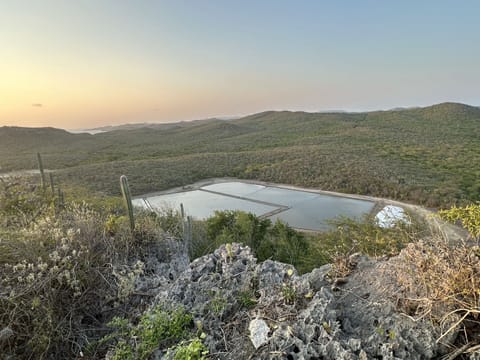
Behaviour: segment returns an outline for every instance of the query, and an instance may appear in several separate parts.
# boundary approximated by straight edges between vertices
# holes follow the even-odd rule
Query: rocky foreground
[[[331,265],[327,265],[299,277],[291,265],[270,261],[258,263],[249,248],[236,244],[228,244],[217,249],[214,253],[189,262],[187,256],[180,253],[172,255],[170,264],[156,262],[153,254],[146,269],[152,274],[137,281],[137,290],[156,293],[153,305],[182,306],[194,316],[196,325],[206,336],[203,341],[209,350],[209,357],[217,359],[432,359],[453,352],[449,345],[458,334],[453,331],[438,341],[442,330],[427,319],[419,320],[397,311],[395,275],[392,264],[399,258],[376,260],[357,255],[351,256],[348,260],[349,273],[342,277],[335,276]],[[154,354],[157,359],[172,357],[160,349]],[[478,357],[471,353],[470,359]]]

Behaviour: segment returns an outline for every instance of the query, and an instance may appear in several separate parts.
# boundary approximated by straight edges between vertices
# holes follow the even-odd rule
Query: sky
[[[423,106],[448,101],[480,105],[480,0],[337,0],[156,0],[0,0],[0,126],[48,126],[75,129],[136,122],[166,122],[224,116],[239,116],[267,110],[292,110],[315,111],[338,110],[359,111],[411,106]]]

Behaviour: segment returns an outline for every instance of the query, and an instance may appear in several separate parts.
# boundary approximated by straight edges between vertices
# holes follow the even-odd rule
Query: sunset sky
[[[295,0],[174,0],[166,1],[130,0],[28,0],[0,0],[0,125],[33,126],[51,126],[72,129],[135,122],[162,122],[248,114],[266,110],[364,110],[423,105],[452,101],[480,105],[480,0],[413,0],[391,1],[379,0],[305,1]]]

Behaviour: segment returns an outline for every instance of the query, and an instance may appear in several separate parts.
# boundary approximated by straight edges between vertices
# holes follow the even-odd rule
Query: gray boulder
[[[387,261],[378,261],[356,255],[355,260],[356,267],[344,281],[333,286],[330,278],[331,266],[326,265],[300,277],[291,265],[268,260],[258,264],[250,249],[239,244],[231,244],[217,249],[214,253],[195,260],[172,281],[161,288],[153,304],[164,304],[168,306],[182,306],[195,317],[195,322],[207,335],[204,342],[214,358],[223,359],[349,359],[431,359],[445,354],[445,348],[435,342],[440,334],[428,321],[415,321],[397,311],[386,290],[385,284],[393,281],[393,277],[383,270]]]

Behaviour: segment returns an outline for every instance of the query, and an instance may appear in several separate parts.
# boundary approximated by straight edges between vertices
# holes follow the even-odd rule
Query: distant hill
[[[168,130],[174,128],[181,128],[193,126],[198,125],[202,123],[206,123],[213,122],[220,120],[230,120],[238,117],[228,117],[226,118],[212,118],[197,120],[185,121],[162,123],[136,123],[116,125],[112,125],[94,128],[90,129],[78,130],[69,130],[69,132],[76,133],[85,132],[98,133],[111,131],[124,130],[133,130],[141,128],[146,128],[160,130]]]
[[[38,128],[29,128],[4,126],[0,128],[0,150],[6,152],[22,152],[26,150],[30,150],[37,147],[43,149],[46,147],[59,146],[67,146],[72,143],[84,140],[89,139],[89,135],[83,134],[72,134],[64,130],[50,127]]]
[[[480,200],[480,175],[474,165],[480,163],[480,108],[457,103],[444,103],[427,107],[358,113],[314,113],[283,111],[268,111],[228,121],[215,119],[167,124],[139,124],[109,127],[107,132],[96,134],[72,134],[60,129],[0,127],[0,172],[36,168],[35,152],[42,152],[46,168],[59,170],[55,173],[65,181],[77,183],[111,193],[118,193],[118,176],[123,173],[129,176],[133,191],[137,194],[190,183],[203,178],[225,176],[248,178],[322,188],[327,190],[383,196],[435,206],[457,202]]]

